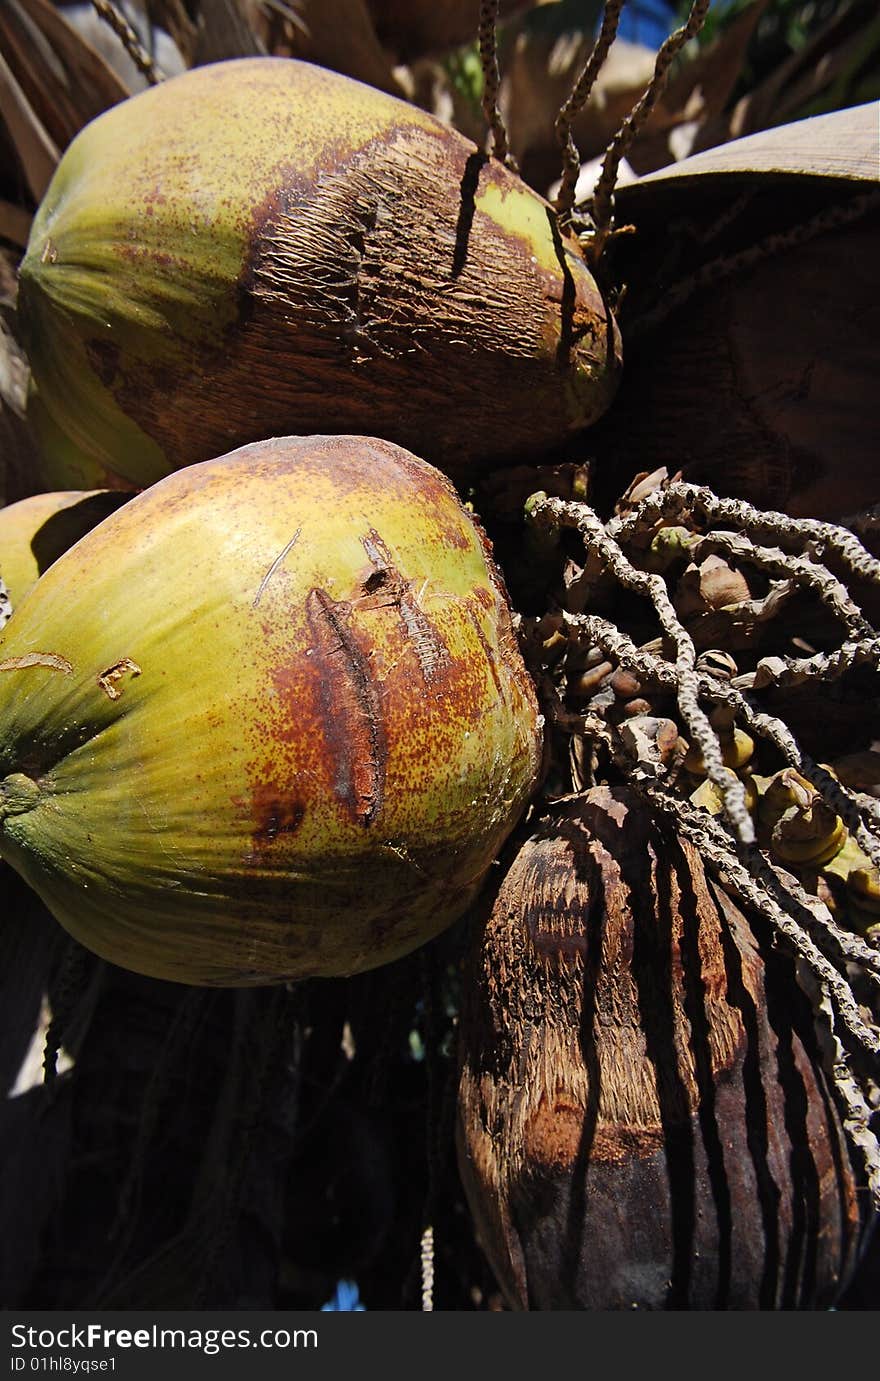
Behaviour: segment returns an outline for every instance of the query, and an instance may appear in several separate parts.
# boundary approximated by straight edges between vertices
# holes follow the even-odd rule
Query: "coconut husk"
[[[706,875],[696,849],[661,830],[626,789],[598,788],[559,806],[533,829],[507,871],[488,918],[473,939],[461,1025],[458,1145],[461,1173],[480,1238],[511,1307],[519,1309],[813,1309],[832,1305],[854,1266],[859,1236],[858,1192],[838,1116],[816,1055],[811,1012],[789,965]]]

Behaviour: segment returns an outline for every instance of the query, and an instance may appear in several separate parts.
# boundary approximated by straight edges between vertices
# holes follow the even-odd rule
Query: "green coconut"
[[[401,443],[461,480],[478,468],[549,448],[594,421],[611,401],[620,368],[619,333],[573,237],[562,236],[551,207],[511,172],[426,112],[356,81],[295,60],[256,57],[197,68],[117,105],[87,126],[68,148],[38,211],[20,274],[19,313],[45,422],[102,470],[141,488],[179,467],[264,436],[314,433],[369,433]]]
[[[408,952],[457,919],[472,899],[535,786],[541,751],[541,722],[532,685],[517,646],[503,585],[481,530],[441,473],[391,443],[355,437],[270,440],[180,471],[128,502],[58,560],[34,586],[0,637],[0,854],[22,874],[68,931],[96,953],[135,972],[195,984],[247,985],[365,970]]]
[[[14,610],[31,587],[51,564],[85,534],[124,503],[130,495],[119,491],[95,490],[53,492],[34,495],[0,509],[0,574]]]

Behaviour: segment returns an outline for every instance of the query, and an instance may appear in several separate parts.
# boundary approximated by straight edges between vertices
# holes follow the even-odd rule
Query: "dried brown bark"
[[[501,885],[491,914],[474,941],[462,1018],[458,1143],[461,1173],[482,1242],[511,1306],[522,1309],[819,1309],[832,1304],[851,1273],[858,1242],[858,1191],[828,1087],[814,1055],[811,1015],[786,960],[768,951],[741,912],[707,878],[695,849],[663,832],[625,789],[597,788],[559,807],[525,841]]]

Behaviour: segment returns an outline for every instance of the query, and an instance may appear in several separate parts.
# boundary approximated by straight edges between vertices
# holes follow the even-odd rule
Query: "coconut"
[[[114,107],[82,130],[64,155],[36,216],[20,275],[19,308],[38,396],[55,429],[102,468],[141,488],[176,468],[262,437],[313,433],[368,433],[399,442],[462,480],[475,468],[551,446],[596,420],[611,399],[619,370],[619,335],[574,238],[562,235],[551,208],[514,174],[426,112],[358,82],[296,60],[255,58],[198,67]]]
[[[441,473],[396,446],[367,438],[315,438],[271,440],[183,470],[132,499],[57,561],[31,590],[0,637],[0,850],[74,937],[106,959],[143,974],[195,984],[245,985],[361,971],[404,954],[452,923],[472,900],[535,785],[541,754],[541,724],[533,688],[517,647],[505,592],[481,530]]]
[[[129,495],[118,491],[95,490],[54,492],[32,496],[0,509],[0,574],[14,609],[30,588],[50,565],[82,536],[125,502]]]
[[[461,1172],[480,1237],[511,1307],[521,1309],[808,1309],[829,1307],[841,1292],[856,1261],[860,1231],[857,1184],[844,1143],[842,1126],[817,1054],[812,1012],[788,962],[707,877],[697,850],[652,819],[631,788],[596,787],[558,807],[530,833],[506,873],[488,919],[477,932],[464,988],[458,1140]]]

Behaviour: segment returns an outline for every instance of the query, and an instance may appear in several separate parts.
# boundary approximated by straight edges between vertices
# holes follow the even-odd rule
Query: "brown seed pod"
[[[679,579],[675,594],[676,612],[684,619],[747,601],[751,596],[750,586],[742,572],[734,569],[722,558],[716,555],[709,555],[698,565],[692,562]]]
[[[834,1105],[815,1055],[811,1012],[786,960],[762,944],[740,911],[708,880],[696,849],[661,830],[629,790],[599,787],[560,805],[525,841],[500,886],[491,914],[474,939],[462,1016],[458,1136],[460,1169],[481,1240],[512,1308],[762,1309],[827,1307],[837,1297],[853,1264],[859,1235],[856,1184]]]

